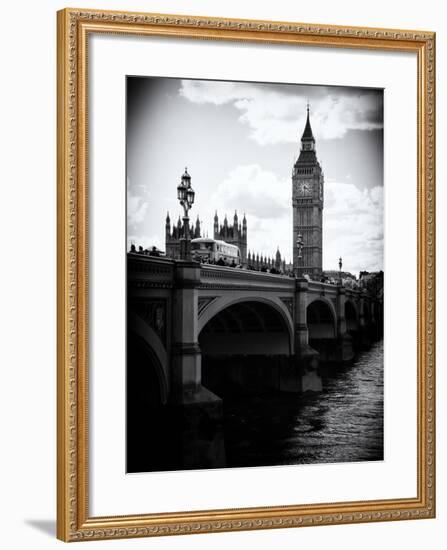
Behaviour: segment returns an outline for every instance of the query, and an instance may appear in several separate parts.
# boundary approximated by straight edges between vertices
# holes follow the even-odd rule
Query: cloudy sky
[[[343,257],[344,269],[357,273],[361,270],[383,269],[383,94],[381,90],[357,88],[188,80],[161,78],[127,77],[127,226],[128,244],[163,247],[166,211],[175,222],[182,210],[176,198],[176,188],[186,165],[192,178],[192,185],[196,192],[196,201],[190,213],[193,222],[198,214],[202,222],[202,232],[212,236],[215,209],[222,223],[225,213],[231,221],[236,209],[241,217],[246,212],[248,227],[248,249],[261,254],[274,255],[278,246],[288,262],[292,257],[292,241],[291,172],[294,161],[299,154],[300,140],[305,125],[306,103],[310,103],[311,123],[316,141],[317,155],[325,173],[325,196],[323,230],[323,269],[337,269],[339,256]]]

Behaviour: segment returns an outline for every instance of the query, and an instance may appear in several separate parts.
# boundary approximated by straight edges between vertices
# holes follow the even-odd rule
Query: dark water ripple
[[[292,393],[273,396],[230,398],[224,399],[224,412],[225,450],[228,467],[365,461],[383,460],[383,342],[378,342],[369,350],[361,353],[351,365],[343,367],[327,367],[321,371],[323,391],[298,397]]]

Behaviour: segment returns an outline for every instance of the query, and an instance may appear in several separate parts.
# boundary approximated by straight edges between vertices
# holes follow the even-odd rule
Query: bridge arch
[[[216,297],[203,311],[199,316],[198,323],[198,331],[199,339],[203,330],[211,320],[226,310],[232,313],[233,306],[247,306],[249,304],[254,304],[248,307],[254,307],[256,314],[256,309],[260,309],[257,313],[261,316],[266,314],[270,317],[272,313],[276,316],[276,320],[280,320],[288,338],[288,353],[292,355],[294,340],[293,335],[294,333],[292,316],[284,303],[278,298],[253,297],[247,296],[235,297],[234,296],[227,296]],[[259,304],[259,308],[255,304]]]
[[[198,340],[202,355],[202,383],[209,389],[222,397],[239,393],[258,393],[280,389],[282,372],[290,363],[293,346],[291,319],[279,304],[266,298],[232,298],[218,300],[208,306],[199,320],[200,330]]]
[[[324,297],[317,296],[308,303],[306,311],[306,319],[310,341],[335,339],[336,335],[337,321],[337,317],[335,307],[331,301]]]
[[[133,312],[129,312],[128,317],[128,336],[127,340],[128,358],[128,375],[129,370],[132,366],[130,363],[133,357],[137,357],[136,353],[132,354],[132,347],[138,348],[140,354],[147,362],[147,369],[152,369],[157,376],[152,378],[152,382],[156,381],[159,392],[160,399],[162,404],[166,403],[168,399],[169,388],[168,365],[168,355],[166,350],[158,335],[146,322]],[[147,377],[145,373],[141,373],[143,381]],[[133,368],[144,368],[141,364],[137,367]]]

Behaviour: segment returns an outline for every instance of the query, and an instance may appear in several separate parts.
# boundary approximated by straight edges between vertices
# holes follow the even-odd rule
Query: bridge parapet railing
[[[273,290],[283,290],[289,292],[293,292],[295,287],[295,279],[287,276],[236,268],[210,265],[202,265],[200,273],[201,285],[206,287],[215,286],[243,287],[262,288],[270,288]]]
[[[367,295],[364,290],[360,289],[355,289],[337,285],[315,281],[309,281],[308,288],[310,292],[318,293],[322,293],[330,295],[335,295],[339,293],[340,289],[342,289],[347,297],[354,299],[358,299]]]
[[[172,259],[161,258],[137,253],[128,253],[127,258],[127,274],[130,283],[140,281],[149,284],[168,286],[174,285],[175,263]]]
[[[329,294],[333,294],[333,295],[337,294],[340,287],[336,285],[328,283],[325,283],[317,281],[312,281],[312,280],[308,282],[308,288],[310,292],[323,292]]]

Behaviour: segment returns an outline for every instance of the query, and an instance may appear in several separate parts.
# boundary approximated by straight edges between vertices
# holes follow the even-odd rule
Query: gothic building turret
[[[217,234],[219,230],[218,218],[217,211],[216,209],[214,219],[214,234]]]
[[[316,155],[315,142],[310,122],[309,105],[307,105],[307,120],[301,140],[301,147],[299,156],[293,167],[292,178],[293,233],[293,269],[297,275],[302,276],[306,274],[314,278],[319,278],[322,274],[322,239],[324,177],[322,169]],[[303,241],[300,246],[298,240]]]
[[[282,266],[281,255],[279,248],[279,246],[278,245],[275,259],[275,270],[276,268],[279,272],[280,271]]]
[[[235,211],[233,222],[233,234],[236,239],[239,233],[239,229],[238,220],[237,211]]]
[[[165,227],[165,240],[168,238],[171,233],[171,228],[169,212],[167,212]]]

